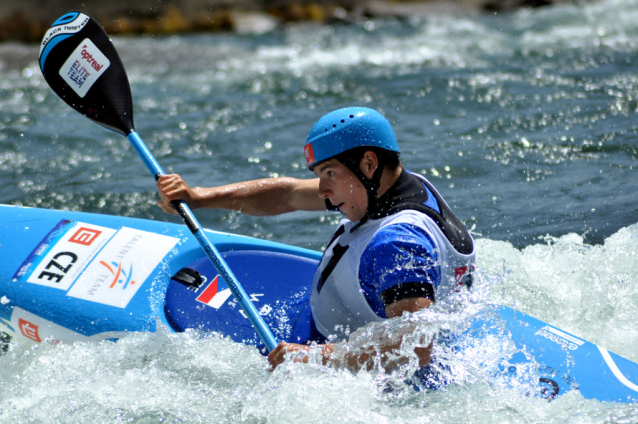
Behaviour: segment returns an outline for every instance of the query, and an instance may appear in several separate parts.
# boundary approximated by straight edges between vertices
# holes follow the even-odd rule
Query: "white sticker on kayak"
[[[11,317],[11,324],[17,335],[35,342],[40,343],[44,341],[51,343],[57,343],[60,341],[71,343],[77,341],[86,341],[90,340],[88,337],[49,321],[41,317],[18,307],[14,307]]]
[[[179,240],[176,238],[124,227],[119,230],[90,263],[67,294],[69,296],[124,309],[149,276]]]
[[[153,271],[180,239],[135,229],[123,227],[118,230],[86,223],[61,220],[43,239],[30,254],[13,276],[14,281],[21,281],[67,291],[68,296],[122,308],[126,307],[134,295]]]
[[[66,343],[73,343],[78,341],[105,340],[103,339],[122,338],[127,332],[111,331],[97,333],[90,336],[82,334],[62,326],[16,306],[12,309],[11,321],[5,321],[5,325],[9,325],[12,327],[2,329],[16,336],[20,339],[27,339],[33,342],[41,343],[46,342],[51,344]],[[83,326],[82,329],[89,330],[91,329]]]
[[[76,48],[59,70],[59,74],[76,93],[83,99],[88,91],[105,71],[110,67],[110,61],[95,45],[91,40],[87,38]]]
[[[582,346],[585,342],[560,330],[557,329],[550,326],[545,326],[536,332],[535,335],[539,335],[553,341],[570,350],[577,350],[579,346]]]
[[[112,236],[117,232],[113,229],[79,222],[62,220],[35,249],[13,278],[26,279],[27,282],[63,290],[67,290],[90,261]]]

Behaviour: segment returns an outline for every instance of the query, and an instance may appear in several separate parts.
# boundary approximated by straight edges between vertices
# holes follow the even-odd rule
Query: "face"
[[[338,207],[341,212],[351,221],[359,221],[366,215],[368,201],[366,190],[359,180],[348,168],[338,161],[333,158],[315,167],[314,172],[320,178],[319,187],[319,196],[324,199],[329,199],[332,204]]]

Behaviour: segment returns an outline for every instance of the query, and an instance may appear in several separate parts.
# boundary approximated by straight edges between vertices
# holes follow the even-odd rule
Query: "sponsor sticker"
[[[544,337],[559,344],[564,347],[570,350],[576,350],[585,343],[585,342],[560,330],[549,326],[545,326],[536,332],[535,335],[539,335]]]
[[[121,308],[125,308],[144,282],[177,242],[177,238],[156,234],[123,226],[94,257],[68,292],[67,296]]]
[[[18,323],[18,327],[23,336],[36,342],[40,343],[41,339],[39,333],[39,327],[31,322],[21,318],[19,318]]]
[[[95,229],[84,227],[80,227],[75,233],[69,240],[69,242],[80,244],[86,246],[90,246],[102,232]]]
[[[87,38],[80,43],[59,70],[59,74],[76,93],[83,99],[89,90],[110,65],[110,61],[95,45],[91,40]]]
[[[86,266],[97,253],[102,246],[115,234],[116,230],[90,224],[62,220],[33,251],[14,276],[27,282],[63,290],[67,290]]]
[[[145,281],[180,239],[125,227],[118,230],[86,223],[62,220],[49,232],[23,263],[14,275],[13,279],[66,291],[68,296],[124,309]]]
[[[473,281],[474,266],[472,263],[471,267],[465,266],[455,268],[455,279],[456,291],[459,293],[463,286],[465,286],[468,288],[472,287]]]
[[[315,158],[312,143],[311,143],[304,145],[304,152],[306,160],[308,165],[310,165],[315,162]]]
[[[57,343],[60,341],[70,342],[88,340],[88,337],[80,334],[32,313],[18,307],[14,307],[11,318],[11,326],[15,329],[17,329],[16,333],[32,341],[40,343],[44,341],[51,343]]]

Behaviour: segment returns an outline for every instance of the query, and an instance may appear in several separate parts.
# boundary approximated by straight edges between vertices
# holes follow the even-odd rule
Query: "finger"
[[[157,181],[157,183],[158,187],[162,187],[170,183],[172,175],[161,175]]]
[[[270,372],[274,371],[277,367],[279,365],[284,362],[286,353],[286,345],[283,341],[278,346],[270,352],[268,356],[268,360],[271,365]]]
[[[164,181],[163,181],[160,186],[160,192],[161,190],[164,194],[165,193],[170,190],[175,190],[176,186],[177,186],[174,180],[172,179],[168,179]]]
[[[267,359],[271,362],[275,361],[281,354],[282,350],[286,351],[285,350],[285,347],[283,343],[282,341],[281,343],[274,348],[269,354]]]
[[[176,174],[167,174],[169,175],[165,175],[161,176],[157,183],[158,183],[158,186],[164,188],[168,187],[173,186],[182,182],[181,178]]]
[[[272,360],[269,356],[269,362],[271,366],[269,370],[271,372],[273,372],[282,362],[283,364],[283,358],[277,357],[272,358]]]
[[[156,203],[165,213],[170,214],[177,214],[176,210],[171,206],[169,204],[168,206],[162,202],[161,201]]]

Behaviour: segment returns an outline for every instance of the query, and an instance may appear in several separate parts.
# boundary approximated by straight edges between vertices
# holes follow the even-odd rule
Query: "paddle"
[[[126,136],[156,180],[165,173],[135,130],[133,122],[133,103],[129,84],[124,67],[109,37],[95,20],[82,12],[74,11],[64,15],[54,22],[43,38],[40,51],[40,67],[46,80],[55,93],[75,110],[102,126]],[[277,344],[274,337],[234,275],[217,250],[209,241],[199,223],[187,205],[182,200],[171,203],[199,243],[219,274],[224,280],[253,325],[269,351],[273,350]]]

